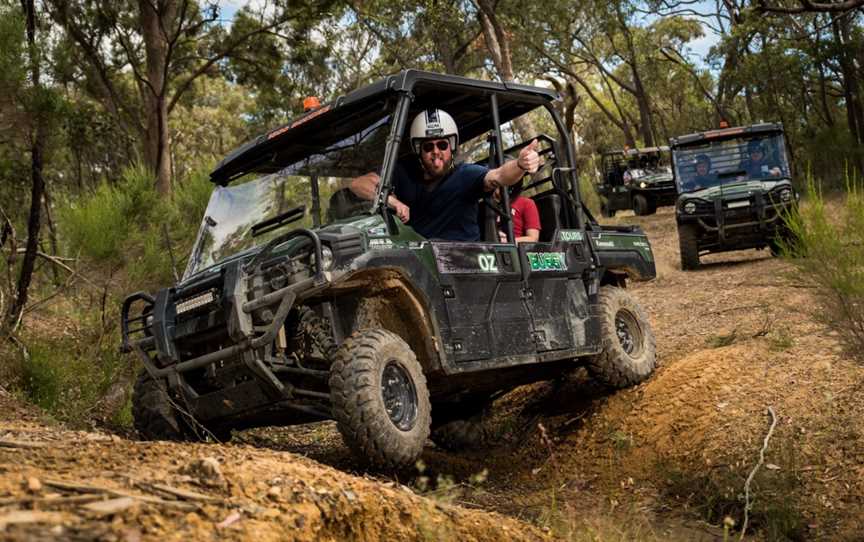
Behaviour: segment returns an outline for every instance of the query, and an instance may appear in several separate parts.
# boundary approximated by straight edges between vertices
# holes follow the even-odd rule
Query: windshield
[[[226,259],[263,244],[292,229],[328,224],[366,214],[372,210],[372,203],[359,198],[349,190],[351,179],[379,169],[382,163],[386,138],[390,128],[390,116],[384,116],[351,136],[343,139],[322,150],[310,150],[308,155],[276,173],[260,176],[249,176],[226,187],[217,187],[212,193],[184,274],[184,279]]]
[[[778,133],[708,142],[697,145],[677,148],[673,152],[676,183],[680,192],[688,192],[716,186],[751,180],[774,180],[790,176],[783,135]]]
[[[600,183],[621,184],[621,180],[626,185],[635,180],[659,177],[671,176],[671,170],[668,151],[657,151],[641,152],[634,150],[626,150],[604,155],[603,160],[604,175],[599,181]]]

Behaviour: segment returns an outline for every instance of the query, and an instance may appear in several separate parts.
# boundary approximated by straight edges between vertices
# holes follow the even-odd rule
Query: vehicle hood
[[[732,182],[722,185],[710,187],[695,191],[685,193],[680,196],[680,199],[692,199],[696,198],[711,201],[719,199],[732,199],[746,197],[758,193],[766,193],[782,185],[792,185],[788,179],[783,178],[775,180],[751,180],[739,182]]]

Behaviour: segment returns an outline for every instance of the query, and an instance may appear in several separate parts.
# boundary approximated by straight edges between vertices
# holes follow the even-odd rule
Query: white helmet
[[[453,118],[445,111],[438,109],[428,109],[418,114],[414,119],[410,128],[410,138],[412,147],[417,154],[420,155],[420,147],[422,140],[431,138],[438,139],[448,139],[453,153],[459,143],[458,128]]]

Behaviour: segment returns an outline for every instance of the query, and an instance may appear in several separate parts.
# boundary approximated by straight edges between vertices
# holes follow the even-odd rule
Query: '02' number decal
[[[478,263],[481,270],[485,272],[498,272],[498,268],[495,254],[479,254],[478,257]]]

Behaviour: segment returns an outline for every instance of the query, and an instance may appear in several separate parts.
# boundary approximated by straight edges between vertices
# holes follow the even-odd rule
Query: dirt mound
[[[113,435],[48,427],[5,394],[0,394],[0,529],[3,539],[33,540],[56,539],[189,540],[220,539],[269,541],[284,540],[545,540],[544,533],[519,521],[486,512],[470,510],[421,497],[393,481],[378,481],[346,474],[294,455],[244,446],[132,442]]]

